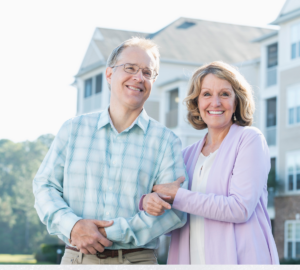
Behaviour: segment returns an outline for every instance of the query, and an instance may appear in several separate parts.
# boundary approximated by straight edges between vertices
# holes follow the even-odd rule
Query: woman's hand
[[[162,215],[165,211],[167,209],[171,209],[171,208],[170,204],[163,200],[167,200],[170,199],[170,196],[166,196],[162,194],[156,193],[155,192],[153,193],[147,194],[143,199],[143,209],[149,214],[154,216],[158,216]]]
[[[153,190],[154,192],[170,196],[170,198],[168,201],[168,202],[173,203],[174,199],[181,184],[184,182],[185,178],[186,177],[181,176],[175,181],[171,183],[165,184],[154,185]]]

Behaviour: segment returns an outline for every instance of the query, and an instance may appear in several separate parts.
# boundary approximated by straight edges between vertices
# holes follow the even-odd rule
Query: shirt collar
[[[110,116],[108,111],[109,105],[106,109],[101,112],[100,119],[99,119],[97,128],[100,129],[110,123],[111,119],[110,121]]]
[[[142,112],[140,114],[137,118],[134,123],[138,125],[144,132],[144,135],[147,131],[150,119],[144,108],[143,108]]]
[[[129,130],[135,125],[139,126],[143,131],[145,134],[147,131],[150,119],[144,108],[143,108],[142,112],[139,115],[135,120],[130,127],[123,131],[127,131]],[[109,109],[109,105],[105,110],[101,112],[101,114],[100,119],[99,119],[97,128],[100,129],[108,124],[111,124],[112,128],[115,129],[111,120],[108,109]]]

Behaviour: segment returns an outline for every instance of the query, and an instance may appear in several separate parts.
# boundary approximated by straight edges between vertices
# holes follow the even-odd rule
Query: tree
[[[15,143],[9,140],[0,140],[0,224],[1,228],[0,233],[0,253],[31,253],[38,249],[41,243],[58,243],[57,237],[49,235],[44,224],[41,223],[34,207],[34,198],[32,190],[32,181],[54,138],[50,133],[39,137],[36,141],[31,142],[27,141],[19,143]]]

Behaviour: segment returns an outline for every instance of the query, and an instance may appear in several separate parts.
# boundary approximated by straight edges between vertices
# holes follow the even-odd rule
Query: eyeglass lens
[[[127,73],[136,74],[139,70],[140,69],[137,65],[133,64],[126,64],[125,63],[124,68]],[[142,69],[142,73],[145,78],[150,79],[154,77],[155,72],[147,68],[143,68],[145,69]]]

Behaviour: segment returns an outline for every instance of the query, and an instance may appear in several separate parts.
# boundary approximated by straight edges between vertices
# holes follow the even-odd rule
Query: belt
[[[105,259],[109,257],[114,258],[114,257],[118,257],[118,250],[110,250],[106,249],[102,252],[101,253],[97,251],[96,256],[100,259]],[[126,254],[141,251],[148,250],[150,249],[138,248],[136,249],[121,249],[122,253],[122,254]],[[78,252],[79,252],[79,250],[75,248],[71,247],[67,245],[66,246],[65,248],[68,249]]]

